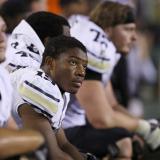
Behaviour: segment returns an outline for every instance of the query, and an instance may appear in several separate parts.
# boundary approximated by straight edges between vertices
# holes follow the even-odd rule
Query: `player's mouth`
[[[77,88],[80,88],[82,84],[82,81],[80,80],[75,80],[77,81],[72,81],[73,86]]]

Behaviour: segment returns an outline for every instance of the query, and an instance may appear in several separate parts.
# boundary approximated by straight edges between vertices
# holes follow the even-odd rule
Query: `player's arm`
[[[68,154],[75,160],[84,160],[83,156],[81,154],[78,150],[77,148],[76,148],[68,141],[62,128],[60,129],[59,129],[56,135],[58,143],[60,147],[64,152]]]
[[[106,95],[104,87],[101,82],[102,81],[96,80],[85,80],[82,86],[79,90],[77,94],[77,99],[78,97],[79,102],[84,108],[85,109],[87,118],[92,126],[96,128],[102,128],[117,127],[121,127],[137,133],[141,135],[146,141],[147,143],[153,150],[158,148],[160,143],[160,139],[158,138],[160,134],[160,130],[158,126],[155,126],[153,130],[152,131],[153,125],[146,121],[145,120],[132,117],[117,110],[113,110],[113,109],[110,104],[106,97]]]
[[[92,71],[88,70],[87,73],[86,79],[76,95],[81,105],[82,106],[83,106],[86,112],[87,118],[91,124],[92,125],[96,128],[101,128],[118,127],[122,127],[132,131],[133,130],[136,128],[138,121],[137,119],[132,118],[125,114],[113,109],[110,104],[106,97],[106,95],[104,87],[101,81],[101,77],[97,74]]]
[[[0,128],[0,159],[4,159],[9,158],[13,156],[20,155],[25,153],[32,152],[39,148],[44,142],[44,138],[43,137],[39,132],[32,130],[26,130],[24,129],[16,130],[4,128]]]
[[[106,97],[108,101],[114,110],[116,110],[125,114],[131,117],[134,117],[120,104],[119,104],[117,100],[113,91],[112,85],[110,81],[109,81],[106,86],[105,89]]]
[[[43,115],[37,112],[28,104],[23,104],[19,109],[19,113],[22,119],[24,126],[24,127],[31,128],[37,130],[41,132],[45,138],[46,143],[48,148],[50,160],[73,160],[70,156],[61,150],[57,142],[57,140],[55,134],[52,129],[48,119]]]

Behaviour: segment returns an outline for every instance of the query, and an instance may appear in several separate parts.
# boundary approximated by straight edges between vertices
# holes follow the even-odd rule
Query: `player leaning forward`
[[[27,127],[36,129],[40,131],[45,137],[49,153],[49,159],[60,160],[74,160],[72,159],[80,160],[84,159],[74,146],[70,144],[66,138],[62,129],[61,128],[61,124],[65,114],[69,99],[69,93],[76,93],[80,87],[85,76],[86,69],[88,60],[87,59],[86,48],[77,40],[71,37],[61,36],[54,39],[50,39],[47,44],[45,49],[43,58],[42,63],[40,69],[36,69],[30,68],[20,69],[16,71],[11,74],[11,79],[14,86],[18,91],[21,97],[16,97],[17,99],[15,107],[22,120],[24,126]]]
[[[76,16],[76,21],[71,29],[71,35],[75,37],[82,42],[87,47],[88,63],[86,77],[81,88],[79,90],[77,95],[70,99],[72,100],[68,108],[64,122],[64,127],[69,128],[84,126],[87,126],[87,124],[85,116],[86,116],[88,121],[94,128],[99,129],[104,129],[108,128],[121,127],[126,129],[132,132],[135,132],[141,135],[147,143],[153,150],[157,149],[160,145],[160,128],[157,126],[153,127],[148,121],[134,117],[120,107],[119,103],[109,103],[111,98],[106,94],[104,82],[108,84],[111,75],[114,67],[116,64],[119,55],[116,51],[121,54],[126,54],[129,52],[131,45],[135,38],[135,22],[133,13],[129,6],[121,6],[117,3],[108,1],[105,1],[97,6],[88,19],[81,16]],[[115,10],[115,6],[118,6],[119,9]],[[85,134],[90,138],[92,138],[89,134]],[[75,138],[77,142],[80,138]],[[82,139],[86,142],[83,135]],[[94,147],[97,145],[90,145]],[[105,80],[103,79],[105,74]],[[74,134],[77,132],[71,132]],[[105,147],[102,145],[103,149]],[[114,45],[111,43],[112,41]],[[73,122],[74,116],[75,118]]]

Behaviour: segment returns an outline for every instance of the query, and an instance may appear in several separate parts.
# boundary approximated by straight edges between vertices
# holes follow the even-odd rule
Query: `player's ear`
[[[53,68],[55,65],[55,61],[52,57],[48,56],[45,58],[45,64],[51,68]]]

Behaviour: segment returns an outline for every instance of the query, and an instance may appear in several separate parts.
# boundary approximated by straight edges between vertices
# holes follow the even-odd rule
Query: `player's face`
[[[6,25],[4,21],[0,15],[0,63],[4,61],[5,60],[5,56],[6,42],[6,34],[5,33],[6,29]]]
[[[87,65],[88,61],[86,53],[84,53],[81,49],[77,48],[72,48],[74,49],[70,49],[65,53],[61,54],[58,59],[55,60],[54,73],[53,78],[54,80],[63,91],[66,91],[74,94],[75,93],[76,93],[81,86],[85,76],[86,70]]]
[[[130,51],[133,45],[133,43],[136,39],[136,27],[135,23],[131,23],[127,24],[121,24],[114,27],[112,29],[111,37],[110,37],[112,41],[115,45],[117,49],[117,50],[119,53],[127,55]]]

